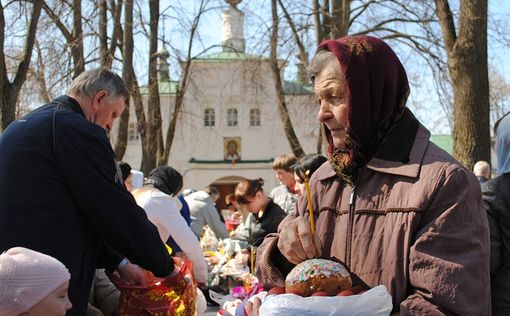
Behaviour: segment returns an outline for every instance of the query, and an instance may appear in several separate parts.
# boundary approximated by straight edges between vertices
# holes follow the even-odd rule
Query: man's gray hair
[[[83,97],[91,97],[101,90],[106,90],[108,97],[123,97],[127,101],[129,96],[127,88],[121,77],[112,71],[106,68],[99,68],[85,71],[73,80],[67,94]]]
[[[314,83],[316,76],[321,73],[324,69],[330,62],[334,61],[338,62],[337,58],[332,52],[323,49],[317,52],[307,69],[309,77],[312,83]]]

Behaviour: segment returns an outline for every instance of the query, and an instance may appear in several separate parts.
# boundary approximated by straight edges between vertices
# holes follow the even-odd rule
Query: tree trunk
[[[279,110],[285,133],[289,142],[289,144],[294,155],[299,158],[305,154],[295,133],[291,122],[286,103],[283,88],[280,69],[278,65],[277,52],[278,30],[278,20],[276,0],[271,0],[272,14],[272,20],[273,24],[270,42],[271,49],[270,47],[271,54],[270,62],[273,75]]]
[[[142,161],[142,171],[146,174],[156,167],[158,159],[163,152],[162,147],[162,131],[161,127],[162,121],[161,117],[159,93],[157,72],[158,62],[158,56],[157,52],[158,48],[158,35],[159,13],[159,0],[149,0],[150,16],[149,53],[149,84],[148,107],[148,139],[147,146],[149,156],[148,156],[146,161]]]
[[[8,79],[7,69],[5,61],[4,48],[4,37],[5,21],[3,7],[0,3],[0,74],[1,118],[1,130],[3,131],[9,124],[15,120],[16,106],[18,96],[22,86],[25,82],[31,58],[34,45],[36,32],[42,6],[42,1],[33,0],[32,14],[29,22],[27,34],[25,39],[22,58],[19,64],[12,83]]]
[[[129,101],[125,110],[119,118],[119,122],[118,131],[114,148],[115,155],[117,160],[122,160],[124,155],[126,151],[128,139],[128,129],[129,125],[130,109]]]
[[[45,76],[45,73],[46,67],[43,60],[42,55],[42,50],[37,40],[35,42],[35,48],[37,52],[37,69],[35,72],[35,77],[39,85],[39,91],[45,103],[49,103],[51,101],[52,97],[47,87]]]
[[[347,35],[349,27],[350,19],[350,14],[351,14],[350,10],[351,0],[332,0],[332,8],[331,31],[331,35],[333,39],[336,39]]]
[[[148,161],[150,155],[148,145],[149,142],[147,134],[147,122],[143,106],[143,103],[136,75],[134,71],[133,64],[134,43],[133,38],[133,0],[126,0],[124,11],[125,21],[123,39],[123,78],[127,86],[134,104],[137,121],[137,127],[141,137],[142,149],[142,162],[139,168],[143,170],[142,165],[143,167],[145,161]]]
[[[103,67],[107,65],[108,52],[107,29],[107,5],[106,0],[99,0],[97,4],[99,15],[98,30],[99,28],[99,45],[100,59],[100,63]]]
[[[487,0],[461,0],[457,35],[455,30],[451,11],[447,0],[436,0],[436,8],[443,34],[446,50],[448,54],[448,65],[454,93],[454,126],[453,130],[454,148],[454,156],[470,170],[476,161],[481,160],[490,161],[489,93],[487,55]]]
[[[73,40],[70,44],[71,49],[71,53],[73,57],[74,65],[74,71],[73,78],[75,78],[85,71],[85,65],[84,54],[83,41],[82,18],[81,0],[73,0],[73,11],[72,9],[73,17],[73,27],[72,34]]]

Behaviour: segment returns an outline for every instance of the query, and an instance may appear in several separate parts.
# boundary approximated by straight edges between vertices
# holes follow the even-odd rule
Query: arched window
[[[204,126],[209,127],[215,126],[215,116],[214,109],[210,108],[206,108],[204,111]]]
[[[255,108],[251,108],[253,109],[250,109],[250,126],[252,127],[256,127],[261,126],[260,111],[260,109]]]
[[[229,108],[228,110],[227,108],[227,126],[230,127],[237,127],[238,125],[238,114],[237,109],[233,108]]]

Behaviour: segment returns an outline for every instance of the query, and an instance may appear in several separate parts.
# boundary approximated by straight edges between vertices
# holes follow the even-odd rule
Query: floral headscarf
[[[340,64],[346,83],[346,97],[348,101],[348,129],[346,145],[350,156],[356,164],[356,170],[351,170],[347,173],[353,173],[373,157],[391,128],[402,117],[409,92],[409,86],[406,73],[400,61],[392,49],[384,42],[378,38],[367,36],[346,36],[336,40],[325,40],[319,45],[318,50],[328,50],[336,56]],[[325,135],[329,145],[328,151],[331,156],[335,151],[330,131],[325,125]]]

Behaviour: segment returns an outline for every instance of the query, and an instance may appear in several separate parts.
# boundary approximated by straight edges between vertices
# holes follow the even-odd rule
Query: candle
[[[305,173],[305,185],[307,201],[308,202],[309,216],[310,229],[312,237],[312,241],[314,246],[315,253],[315,257],[317,257],[317,246],[315,240],[315,229],[314,216],[314,212],[311,200],[310,188],[309,183],[309,175],[310,173],[308,169]]]
[[[250,271],[253,275],[254,271],[254,247],[252,246],[250,246]]]

